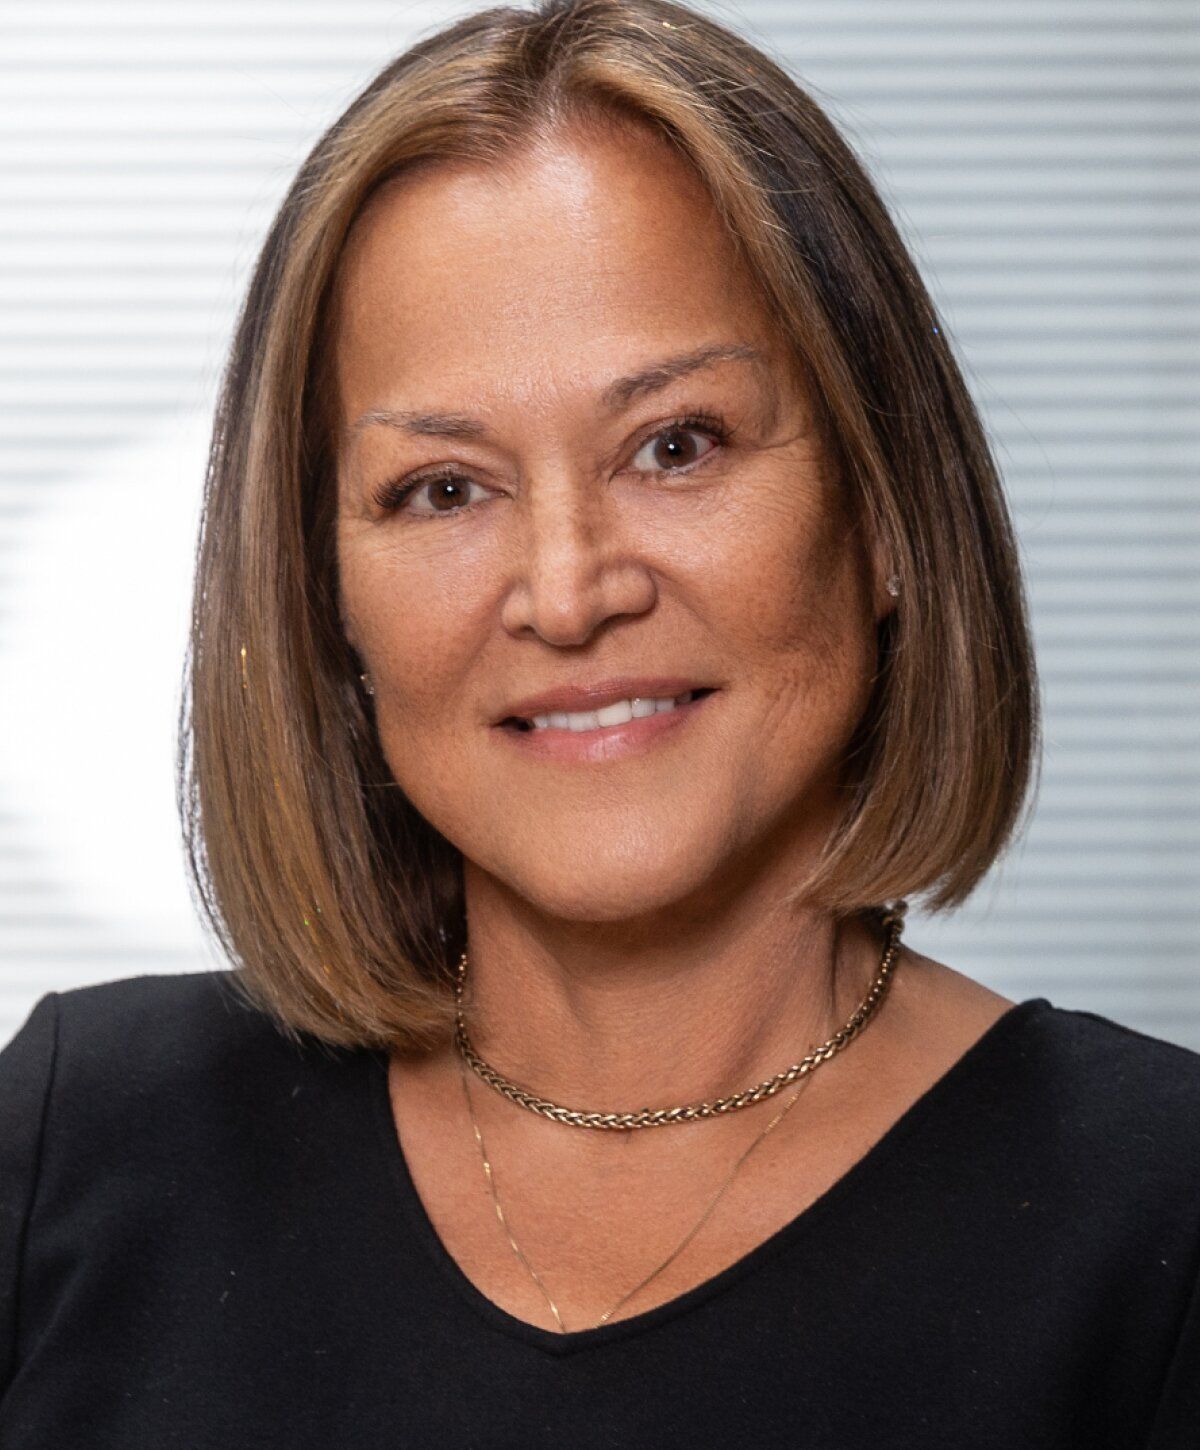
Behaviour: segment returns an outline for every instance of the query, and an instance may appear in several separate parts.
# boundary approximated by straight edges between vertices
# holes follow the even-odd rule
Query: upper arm
[[[58,994],[51,992],[41,996],[14,1037],[0,1051],[0,1393],[6,1388],[14,1374],[19,1307],[19,1293],[26,1228],[38,1179],[45,1116],[54,1069],[58,1034]]]

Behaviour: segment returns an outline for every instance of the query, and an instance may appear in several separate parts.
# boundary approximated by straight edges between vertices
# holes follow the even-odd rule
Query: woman
[[[667,0],[547,0],[537,10],[484,10],[423,41],[384,70],[315,147],[280,211],[254,275],[223,384],[198,563],[181,797],[197,889],[235,971],[140,977],[44,996],[0,1058],[5,1381],[0,1434],[4,1446],[1156,1446],[1200,1444],[1200,1055],[1040,997],[1016,1003],[899,943],[906,899],[923,892],[934,911],[962,903],[1014,835],[1037,755],[1036,682],[1012,526],[981,428],[927,295],[867,178],[823,114],[772,61],[711,20]]]

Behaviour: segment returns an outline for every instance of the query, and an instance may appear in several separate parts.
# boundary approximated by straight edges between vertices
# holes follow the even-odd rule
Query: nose
[[[653,574],[641,558],[612,497],[599,480],[579,481],[564,477],[543,476],[527,481],[514,521],[517,533],[511,582],[502,607],[503,626],[514,635],[533,633],[552,645],[583,645],[608,618],[647,611],[655,600]]]

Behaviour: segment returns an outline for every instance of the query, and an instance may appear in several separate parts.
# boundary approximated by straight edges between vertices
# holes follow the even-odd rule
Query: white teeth
[[[676,706],[688,703],[693,697],[693,691],[688,691],[675,698],[634,698],[615,702],[596,711],[586,712],[557,712],[533,717],[532,723],[535,729],[554,728],[580,732],[624,724],[635,718],[643,718],[654,713],[673,710]]]
[[[624,724],[633,719],[632,700],[622,700],[601,708],[596,713],[597,724],[602,727]]]

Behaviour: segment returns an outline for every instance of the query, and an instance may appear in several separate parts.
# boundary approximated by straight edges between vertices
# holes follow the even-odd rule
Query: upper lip
[[[688,691],[712,688],[700,681],[681,676],[656,677],[615,677],[587,684],[563,685],[513,701],[502,710],[495,723],[514,717],[527,720],[550,712],[594,711],[621,700],[637,698],[673,698]]]

